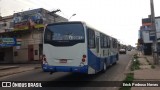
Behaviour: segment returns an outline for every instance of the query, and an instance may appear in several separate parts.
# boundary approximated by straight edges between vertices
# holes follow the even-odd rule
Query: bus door
[[[100,48],[100,37],[96,37],[96,49],[97,57],[101,57]],[[98,70],[102,69],[103,67],[103,61],[98,58],[97,59],[99,60],[96,61]]]

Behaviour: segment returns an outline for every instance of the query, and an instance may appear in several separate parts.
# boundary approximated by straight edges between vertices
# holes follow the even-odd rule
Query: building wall
[[[18,54],[18,56],[14,56],[14,60],[16,64],[18,62],[22,63],[31,61],[35,60],[39,60],[39,44],[42,44],[42,32],[33,32],[26,34],[22,35],[20,39],[22,40],[21,45],[19,49],[16,49],[16,47],[14,47],[14,51],[13,54],[16,50]],[[33,60],[30,59],[31,53],[30,49],[32,48],[29,46],[33,46]]]
[[[0,19],[0,33],[9,32],[13,31],[13,16],[8,16],[2,19]]]
[[[16,47],[18,46],[14,47],[13,48],[13,57],[14,63],[24,63],[28,62],[28,46],[22,46]],[[17,56],[16,54],[17,52]]]
[[[160,18],[156,18],[155,21],[157,34],[157,39],[160,39]],[[160,42],[160,40],[157,41]]]
[[[152,43],[154,41],[150,40],[150,35],[149,31],[145,30],[143,30],[142,33],[143,42],[146,43]]]
[[[39,57],[39,44],[36,44],[32,47],[34,47],[34,60],[40,60]]]
[[[30,32],[32,33],[25,34],[20,37],[20,39],[22,39],[21,45],[23,46],[24,45],[37,44],[42,44],[42,39],[43,33],[41,32]]]
[[[13,48],[14,51],[13,52],[14,56],[13,54],[14,63],[25,63],[36,60],[40,60],[39,57],[39,45],[38,44],[34,44],[33,47],[33,58],[34,56],[33,60],[30,60],[28,54],[29,56],[30,51],[29,53],[29,44],[28,46],[24,46],[14,47],[14,50]],[[17,53],[17,55],[14,54]]]

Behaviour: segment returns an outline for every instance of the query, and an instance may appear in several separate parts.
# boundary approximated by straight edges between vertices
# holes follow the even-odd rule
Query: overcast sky
[[[14,11],[17,12],[29,10],[29,9],[42,8],[46,9],[50,11],[53,10],[59,9],[62,11],[57,13],[58,14],[66,18],[70,18],[71,15],[75,13],[76,15],[69,20],[71,21],[84,21],[92,26],[96,28],[100,31],[112,36],[120,40],[120,42],[129,45],[129,44],[134,46],[137,41],[138,37],[138,31],[141,24],[141,19],[143,18],[147,18],[150,13],[150,0],[0,0],[0,11],[2,16],[12,15]],[[160,7],[160,0],[154,0],[155,10],[155,14],[156,16],[160,16],[160,11],[158,10]]]

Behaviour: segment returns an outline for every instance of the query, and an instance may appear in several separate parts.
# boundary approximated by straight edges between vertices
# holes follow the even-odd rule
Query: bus
[[[42,64],[42,68],[44,72],[51,72],[49,73],[58,72],[74,72],[88,74],[95,74],[101,71],[106,71],[107,67],[117,62],[119,58],[118,49],[118,43],[117,39],[103,33],[91,27],[84,22],[78,21],[73,21],[71,22],[63,22],[48,24],[45,28],[43,38],[43,49]]]

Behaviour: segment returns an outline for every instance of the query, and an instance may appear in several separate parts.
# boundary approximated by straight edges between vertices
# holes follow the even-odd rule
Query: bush
[[[129,83],[133,82],[134,78],[134,74],[132,73],[128,73],[124,81],[122,82],[131,82]],[[123,87],[123,86],[118,89],[120,90],[130,90],[132,88],[130,86],[126,87]]]
[[[131,67],[131,71],[137,70],[140,69],[140,62],[138,61],[138,57],[135,55],[134,57],[136,58],[133,58]]]
[[[138,59],[139,58],[137,54],[134,54],[133,58],[136,59]]]
[[[154,69],[156,67],[153,65],[151,65],[151,68]]]

